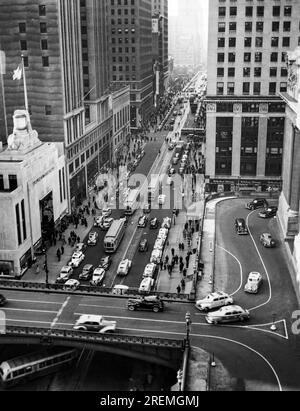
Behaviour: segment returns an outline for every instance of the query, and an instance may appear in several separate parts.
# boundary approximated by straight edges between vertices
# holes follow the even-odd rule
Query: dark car
[[[157,313],[164,310],[164,304],[162,300],[161,300],[156,296],[148,296],[146,297],[133,299],[129,299],[127,303],[127,306],[128,310],[132,311],[139,310],[149,310],[154,312]]]
[[[265,233],[260,236],[260,241],[265,248],[275,248],[276,246],[276,241],[273,239],[271,234],[269,233]]]
[[[157,218],[153,218],[152,220],[151,218],[150,224],[150,228],[153,229],[157,229],[159,226],[159,220]]]
[[[255,199],[249,203],[247,203],[245,207],[250,210],[255,210],[259,208],[266,208],[268,207],[268,203],[266,199],[262,198],[257,198],[259,199]]]
[[[249,234],[248,229],[246,225],[246,224],[245,220],[241,218],[237,218],[235,221],[235,228],[238,235],[247,235]]]
[[[79,279],[87,281],[91,279],[93,274],[94,268],[94,266],[89,264],[88,264],[84,266],[82,271],[79,276]]]
[[[1,307],[5,306],[7,302],[6,298],[2,295],[0,293],[0,305]]]
[[[269,207],[259,213],[259,217],[262,218],[272,218],[276,216],[278,209],[278,208],[274,206],[270,206],[272,207]]]
[[[107,271],[112,263],[112,258],[109,256],[105,257],[103,257],[100,261],[99,268],[102,268]]]
[[[151,213],[151,203],[150,205],[149,203],[145,205],[143,209],[143,211],[146,215],[147,214]]]
[[[148,241],[147,239],[143,239],[139,244],[139,250],[140,252],[144,252],[148,251]]]

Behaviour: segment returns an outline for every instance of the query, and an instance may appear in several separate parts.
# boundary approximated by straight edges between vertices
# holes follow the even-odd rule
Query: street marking
[[[241,280],[239,288],[233,293],[229,295],[232,296],[232,297],[240,291],[243,285],[243,270],[242,265],[238,258],[233,254],[221,246],[217,245],[217,247],[221,249],[230,255],[236,260],[239,265],[240,269],[240,276]]]
[[[71,296],[67,297],[67,298],[63,304],[61,308],[57,314],[57,315],[51,324],[51,328],[53,328],[56,324],[57,323],[59,318],[63,312],[63,311],[69,302],[69,301],[71,298]]]
[[[266,302],[255,307],[248,310],[251,311],[256,310],[266,305],[271,301],[272,297],[272,288],[269,274],[265,264],[261,255],[259,251],[256,243],[253,236],[251,231],[249,227],[249,217],[253,215],[256,212],[254,211],[248,214],[246,222],[248,229],[250,235],[256,250],[258,254],[264,269],[266,274],[269,286],[269,294],[270,294],[268,299]]]
[[[47,304],[51,305],[49,304],[57,305],[61,305],[61,302],[39,301],[41,300],[27,300],[11,299],[6,300],[9,302],[13,302],[30,303],[35,304],[39,303],[42,304],[46,304],[47,306]]]
[[[40,310],[29,309],[21,308],[9,308],[3,307],[2,310],[5,311],[18,311],[27,312],[44,313],[57,314],[57,311]]]

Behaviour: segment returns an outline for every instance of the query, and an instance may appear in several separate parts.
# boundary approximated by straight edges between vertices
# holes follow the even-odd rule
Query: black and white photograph
[[[300,0],[0,0],[0,391],[4,399],[27,403],[27,398],[15,396],[14,392],[56,392],[87,398],[86,408],[179,407],[202,408],[205,392],[300,392]]]

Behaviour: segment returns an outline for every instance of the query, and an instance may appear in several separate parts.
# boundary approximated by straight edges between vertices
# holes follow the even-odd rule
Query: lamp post
[[[47,289],[49,285],[49,276],[48,278],[49,272],[48,268],[47,253],[47,249],[45,248],[44,247],[43,252],[45,257],[44,268],[46,275],[46,285]]]
[[[185,317],[186,323],[186,346],[189,347],[190,345],[190,330],[192,322],[191,321],[191,316],[190,312],[187,312]]]

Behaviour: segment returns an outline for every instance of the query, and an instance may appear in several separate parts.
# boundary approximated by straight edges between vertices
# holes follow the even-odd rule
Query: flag
[[[21,80],[22,76],[22,69],[19,65],[18,67],[15,71],[14,69],[13,80]]]

